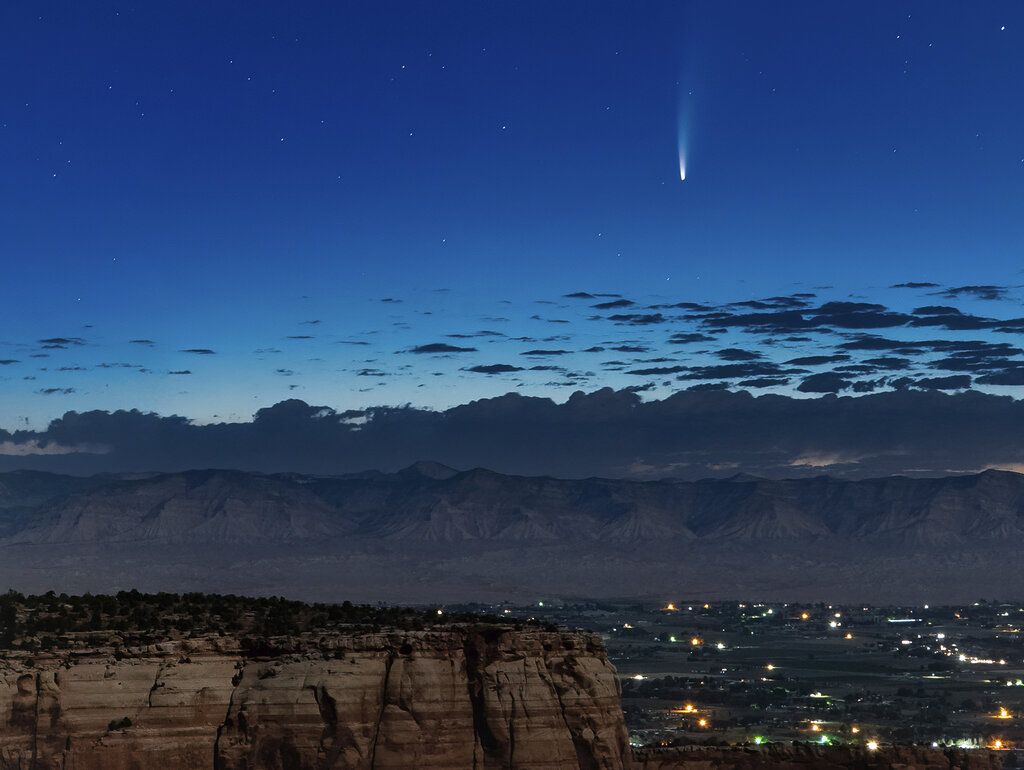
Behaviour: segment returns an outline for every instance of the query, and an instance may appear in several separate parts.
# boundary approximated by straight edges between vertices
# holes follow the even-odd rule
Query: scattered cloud
[[[457,346],[446,343],[438,342],[419,345],[409,349],[408,352],[416,354],[435,354],[476,352],[478,348]]]
[[[488,365],[478,365],[466,368],[465,371],[490,375],[524,371],[524,368],[508,364],[492,364]]]

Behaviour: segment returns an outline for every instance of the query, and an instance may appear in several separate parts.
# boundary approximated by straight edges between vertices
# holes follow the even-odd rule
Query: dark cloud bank
[[[702,388],[681,392],[662,400],[644,402],[633,390],[578,392],[565,403],[513,394],[475,401],[441,412],[399,406],[344,412],[291,400],[260,410],[249,423],[197,425],[182,417],[166,417],[134,411],[67,413],[41,432],[0,431],[0,470],[28,468],[77,473],[173,470],[210,467],[334,474],[370,469],[395,470],[425,458],[462,468],[481,466],[508,473],[569,477],[610,476],[694,478],[749,473],[776,477],[827,474],[855,477],[903,473],[938,475],[995,467],[1024,470],[1024,400],[970,391],[951,395],[935,391],[903,390],[852,397],[795,398]]]

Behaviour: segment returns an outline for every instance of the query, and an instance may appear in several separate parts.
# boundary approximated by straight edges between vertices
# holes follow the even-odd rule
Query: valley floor
[[[585,547],[559,545],[397,542],[344,538],[273,545],[179,544],[23,544],[0,546],[0,586],[26,592],[109,592],[125,589],[217,592],[256,595],[282,595],[299,599],[325,601],[348,599],[409,604],[478,601],[530,601],[545,597],[670,598],[682,595],[712,599],[741,597],[764,600],[890,603],[964,602],[983,597],[1024,596],[1024,575],[1019,548],[989,542],[972,549],[830,543],[790,545],[783,541],[731,543],[700,541],[615,544],[588,543]]]

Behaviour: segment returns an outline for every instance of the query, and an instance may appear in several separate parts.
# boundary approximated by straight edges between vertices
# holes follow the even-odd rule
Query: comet
[[[687,116],[684,115],[682,105],[680,104],[677,120],[677,146],[679,173],[680,182],[686,181],[686,148],[689,143],[688,138],[689,133]]]

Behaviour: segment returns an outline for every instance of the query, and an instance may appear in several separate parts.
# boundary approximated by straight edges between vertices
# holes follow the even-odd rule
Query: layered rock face
[[[118,645],[67,648],[29,660],[23,653],[0,659],[0,765],[3,770],[321,770],[332,768],[621,768],[630,765],[630,756],[616,677],[599,640],[591,635],[484,627],[436,631],[324,636],[273,641],[274,649],[242,651],[232,638],[212,637],[129,648]]]

